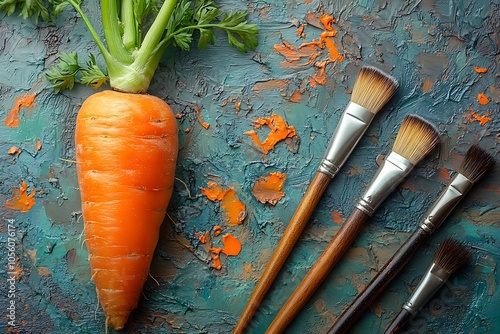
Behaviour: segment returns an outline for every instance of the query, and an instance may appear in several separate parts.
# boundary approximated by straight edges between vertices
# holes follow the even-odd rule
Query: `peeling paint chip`
[[[469,122],[471,123],[475,121],[479,121],[480,126],[485,126],[488,122],[492,121],[492,118],[490,116],[489,118],[490,114],[488,111],[485,115],[482,116],[477,113],[473,111],[470,111],[468,115],[467,114]]]
[[[255,128],[259,128],[265,125],[269,127],[270,131],[266,139],[263,141],[260,140],[255,130],[248,131],[243,134],[250,136],[256,145],[266,154],[275,147],[276,144],[286,139],[291,139],[298,136],[294,127],[288,125],[282,117],[276,114],[272,114],[269,118],[261,118],[253,121]]]
[[[230,234],[227,234],[222,237],[222,240],[224,247],[221,251],[228,256],[236,256],[240,253],[241,249],[242,248],[241,243],[237,238]]]
[[[479,93],[477,99],[478,103],[482,105],[485,105],[489,103],[489,99],[488,98],[484,93]]]
[[[269,203],[269,204],[274,206],[277,202],[283,198],[285,194],[283,190],[283,186],[286,179],[286,174],[278,172],[270,172],[269,175],[264,177],[262,176],[256,181],[251,191],[257,200],[263,204]]]
[[[216,182],[210,181],[207,188],[202,188],[200,192],[212,201],[219,201],[224,213],[224,219],[229,226],[233,226],[242,224],[246,216],[246,208],[244,204],[240,201],[237,194],[235,190],[231,188],[225,189],[219,186]]]
[[[474,66],[474,70],[478,73],[487,73],[488,71],[488,69],[487,68],[475,67]]]
[[[30,193],[27,192],[28,186],[25,181],[21,181],[21,186],[18,188],[16,187],[12,189],[12,198],[6,201],[6,207],[10,209],[20,211],[21,213],[25,213],[29,211],[35,203],[34,195],[36,194],[36,190],[32,189]]]
[[[15,102],[14,108],[10,111],[4,121],[4,125],[11,128],[18,127],[20,123],[20,118],[19,113],[22,108],[28,108],[35,107],[34,101],[36,94],[26,94],[20,97],[16,97]]]

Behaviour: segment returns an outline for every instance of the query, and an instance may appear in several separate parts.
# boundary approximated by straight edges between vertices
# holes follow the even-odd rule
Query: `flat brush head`
[[[473,183],[474,183],[484,176],[495,164],[495,159],[483,149],[477,145],[472,145],[467,152],[463,161],[458,171]]]
[[[436,253],[433,263],[443,269],[450,274],[452,274],[457,270],[465,265],[470,259],[470,253],[466,246],[463,243],[453,239],[445,239],[440,245]]]
[[[409,160],[414,166],[437,145],[439,141],[439,135],[436,129],[432,124],[420,117],[415,115],[407,115],[403,121],[394,143],[393,150],[396,153]]]
[[[359,73],[353,88],[351,99],[351,101],[363,107],[371,112],[371,113],[376,114],[389,100],[393,96],[399,85],[396,79],[389,75],[374,67],[367,66],[362,68]]]

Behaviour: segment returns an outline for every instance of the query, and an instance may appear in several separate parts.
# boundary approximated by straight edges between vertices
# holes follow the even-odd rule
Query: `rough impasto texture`
[[[500,6],[497,1],[397,1],[359,0],[223,1],[222,7],[250,10],[249,19],[260,26],[258,50],[243,55],[225,45],[222,37],[204,53],[169,50],[163,58],[149,92],[171,104],[179,126],[180,149],[176,185],[147,283],[137,310],[133,312],[125,331],[132,333],[226,333],[230,332],[317,168],[352,90],[356,75],[362,65],[374,65],[398,78],[401,89],[377,116],[351,157],[330,185],[299,242],[249,328],[249,333],[262,333],[349,214],[367,182],[372,178],[382,157],[389,152],[402,119],[411,112],[432,121],[442,134],[442,146],[423,161],[382,205],[346,255],[288,329],[288,333],[320,333],[326,331],[341,312],[405,240],[459,166],[470,145],[476,142],[498,159],[500,91],[497,78],[500,43]],[[15,16],[0,16],[0,204],[1,208],[0,237],[2,245],[15,241],[15,255],[10,262],[6,246],[2,246],[0,295],[7,296],[14,286],[16,330],[22,333],[91,333],[104,331],[104,318],[97,301],[83,242],[73,134],[78,107],[94,90],[83,86],[55,96],[42,72],[55,62],[57,51],[82,51],[82,62],[88,50],[99,54],[77,15],[68,11],[57,21],[58,26],[36,25]],[[355,333],[383,332],[426,270],[438,244],[447,236],[466,241],[472,247],[473,259],[470,266],[456,274],[411,323],[409,333],[500,333],[498,310],[500,306],[500,252],[499,167],[477,185],[356,326]],[[287,176],[274,206],[261,201],[251,192],[257,180],[277,171]],[[230,199],[212,201],[201,191],[215,183]],[[0,330],[6,331],[8,300],[2,297]],[[99,22],[94,0],[85,0],[92,21]],[[285,135],[270,135],[272,120],[279,120]],[[5,283],[10,276],[15,284]]]

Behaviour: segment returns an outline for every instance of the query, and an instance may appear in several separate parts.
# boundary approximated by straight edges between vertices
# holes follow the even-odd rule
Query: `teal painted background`
[[[423,161],[377,211],[351,249],[289,328],[288,333],[319,333],[326,331],[363,285],[368,283],[415,227],[447,182],[447,173],[453,174],[471,143],[477,143],[498,158],[500,93],[498,71],[500,36],[500,2],[423,0],[416,2],[366,0],[344,1],[226,1],[221,3],[224,8],[249,9],[251,21],[260,25],[260,44],[255,53],[240,54],[225,45],[222,37],[204,52],[169,50],[163,59],[149,92],[165,99],[179,116],[180,151],[177,176],[187,184],[189,194],[181,182],[177,184],[150,273],[154,278],[147,281],[138,309],[131,316],[126,333],[226,333],[230,332],[316,170],[331,135],[349,98],[348,92],[361,65],[374,65],[393,74],[402,86],[388,105],[380,112],[339,175],[331,183],[303,235],[251,325],[250,332],[261,334],[341,225],[333,221],[332,212],[337,212],[345,219],[377,169],[376,156],[389,152],[403,116],[413,112],[436,124],[442,135],[442,146]],[[55,60],[58,51],[81,51],[81,58],[97,50],[79,18],[68,10],[53,27],[0,15],[0,112],[3,119],[13,107],[17,96],[35,92],[35,108],[22,110],[19,128],[0,127],[0,241],[7,246],[9,218],[14,221],[18,275],[15,285],[17,306],[16,317],[19,333],[87,333],[104,331],[104,318],[97,301],[86,258],[75,166],[66,160],[74,159],[73,128],[79,106],[94,90],[83,86],[56,96],[41,75]],[[429,265],[439,241],[448,236],[467,241],[473,248],[472,264],[452,278],[412,322],[407,333],[499,333],[500,280],[499,173],[498,167],[471,191],[439,230],[354,328],[355,333],[381,333],[408,297]],[[336,20],[334,40],[345,61],[326,65],[326,84],[312,88],[308,78],[317,71],[315,67],[283,68],[284,57],[272,48],[284,40],[295,47],[318,38],[322,30],[306,24],[303,38],[295,34],[310,12],[331,14]],[[252,129],[252,120],[277,113],[297,129],[301,144],[294,154],[283,141],[264,156],[243,133]],[[248,211],[242,226],[224,227],[220,205],[209,201],[199,191],[211,180],[235,189]],[[237,257],[222,258],[222,270],[211,269],[206,250],[195,234],[211,230],[216,224],[242,241],[242,251]],[[250,193],[257,178],[272,171],[286,172],[285,197],[274,206],[262,205]],[[35,193],[36,204],[25,214],[9,209],[4,205],[23,179]],[[0,284],[1,331],[7,329],[6,315],[8,284]],[[5,283],[8,275],[7,247],[1,246],[0,276]],[[94,1],[86,1],[85,9],[96,24],[100,21]],[[478,104],[477,95],[483,92],[491,100],[485,105]],[[210,127],[206,129],[199,124],[196,107]],[[296,90],[303,92],[298,103],[289,100]],[[6,154],[13,145],[21,149],[19,156]],[[491,119],[482,125],[471,112]],[[488,68],[487,73],[478,74],[473,67]],[[213,246],[221,246],[221,237],[213,237]],[[37,138],[43,143],[39,152],[34,145]],[[263,139],[268,129],[256,130]],[[326,50],[322,50],[318,59],[326,59]],[[265,83],[270,89],[253,89]]]

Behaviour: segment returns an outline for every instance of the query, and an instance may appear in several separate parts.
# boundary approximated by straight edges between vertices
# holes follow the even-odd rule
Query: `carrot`
[[[0,0],[0,9],[10,15],[17,10],[26,18],[49,20],[55,17],[69,4],[78,12],[97,45],[106,64],[107,72],[102,70],[92,54],[85,66],[80,64],[77,53],[61,53],[59,64],[49,69],[45,74],[57,93],[65,89],[71,89],[76,82],[98,88],[109,81],[112,89],[91,95],[83,104],[77,117],[75,134],[77,175],[81,194],[85,236],[92,276],[106,319],[106,324],[118,330],[124,327],[131,311],[137,306],[159,236],[159,231],[172,193],[178,148],[176,120],[170,107],[162,99],[146,94],[163,52],[171,45],[189,51],[195,31],[198,37],[198,48],[203,49],[215,41],[214,27],[225,31],[230,45],[243,52],[257,46],[257,26],[246,22],[246,12],[223,13],[212,0],[168,0],[159,2],[150,0],[100,0],[104,43],[81,7],[81,0],[49,0],[51,8],[45,8],[45,1],[18,0],[14,2]],[[150,27],[144,32],[143,27]]]
[[[111,91],[105,91],[93,95],[84,102],[77,117],[75,137],[76,142],[77,172],[81,194],[85,233],[90,265],[98,296],[108,320],[108,324],[114,328],[123,328],[131,311],[136,307],[144,283],[148,276],[149,268],[159,236],[159,229],[164,217],[172,193],[178,146],[177,127],[173,113],[168,105],[162,100],[153,96],[138,94],[129,94]]]

